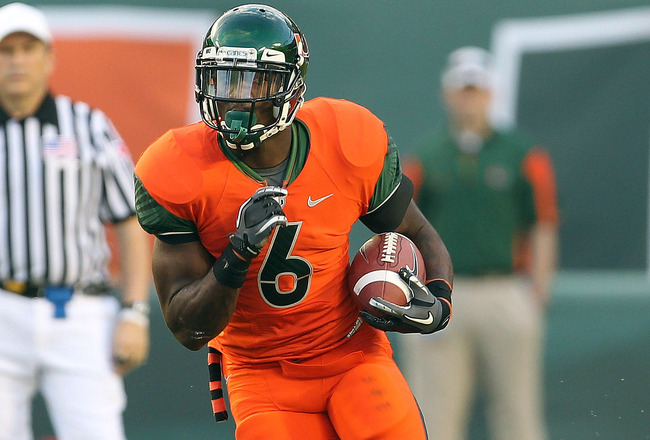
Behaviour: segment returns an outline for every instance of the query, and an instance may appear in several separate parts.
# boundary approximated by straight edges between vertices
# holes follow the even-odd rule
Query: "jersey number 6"
[[[269,306],[280,308],[288,308],[296,305],[305,299],[310,287],[314,267],[306,259],[296,256],[291,256],[294,247],[301,227],[302,222],[295,222],[283,227],[277,227],[272,238],[266,255],[258,274],[258,286],[262,297]]]

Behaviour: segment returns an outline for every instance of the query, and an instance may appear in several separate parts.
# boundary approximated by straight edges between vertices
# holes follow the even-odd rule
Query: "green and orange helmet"
[[[236,7],[222,14],[209,29],[196,59],[196,74],[195,95],[203,121],[210,127],[220,132],[230,148],[246,150],[253,148],[291,124],[297,111],[304,101],[305,81],[309,60],[308,46],[304,36],[294,21],[281,11],[269,6],[258,4],[250,4]],[[272,122],[259,123],[255,111],[256,106],[267,102],[272,104]]]

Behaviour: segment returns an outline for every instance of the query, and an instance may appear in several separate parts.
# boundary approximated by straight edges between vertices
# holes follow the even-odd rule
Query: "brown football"
[[[405,306],[410,302],[412,294],[406,283],[399,277],[398,272],[400,268],[407,267],[422,281],[426,280],[424,261],[420,252],[414,243],[409,238],[397,233],[390,232],[375,235],[363,244],[353,259],[350,267],[348,281],[351,293],[357,301],[360,308],[376,316],[385,317],[387,314],[369,305],[370,298],[379,297],[394,304]]]

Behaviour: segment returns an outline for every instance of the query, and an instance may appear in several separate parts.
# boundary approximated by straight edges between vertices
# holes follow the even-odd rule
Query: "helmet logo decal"
[[[299,67],[303,65],[305,58],[309,56],[307,45],[303,43],[300,33],[294,33],[295,38],[297,43],[297,50],[299,57],[297,64]]]
[[[215,59],[216,57],[216,48],[211,46],[209,47],[205,47],[202,52],[201,57],[206,60],[211,59]]]
[[[229,61],[233,60],[244,61],[248,63],[254,63],[257,57],[257,53],[256,49],[252,48],[245,48],[229,47],[223,46],[219,47],[215,57],[218,62]]]
[[[309,56],[308,50],[306,44],[304,44],[301,37],[299,33],[294,33],[296,41],[297,41],[298,53],[303,56],[305,57]]]
[[[284,53],[277,50],[266,48],[265,48],[261,56],[260,61],[279,62],[284,62],[286,61]]]

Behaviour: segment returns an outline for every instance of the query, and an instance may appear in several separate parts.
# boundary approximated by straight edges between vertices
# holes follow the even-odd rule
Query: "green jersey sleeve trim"
[[[403,219],[413,195],[414,188],[412,182],[402,174],[398,151],[392,139],[389,136],[389,147],[384,160],[384,166],[376,184],[374,192],[370,202],[368,212],[360,220],[371,230],[376,233],[391,231],[398,227]]]
[[[370,214],[377,209],[389,199],[393,195],[400,184],[403,176],[400,163],[398,150],[392,138],[389,136],[388,150],[384,160],[384,165],[375,187],[373,195],[369,203],[368,214]]]
[[[181,218],[170,212],[157,202],[148,192],[137,175],[134,175],[135,189],[135,199],[137,218],[142,228],[147,232],[154,235],[161,240],[168,243],[183,243],[199,240],[198,230],[195,224],[189,220]]]

